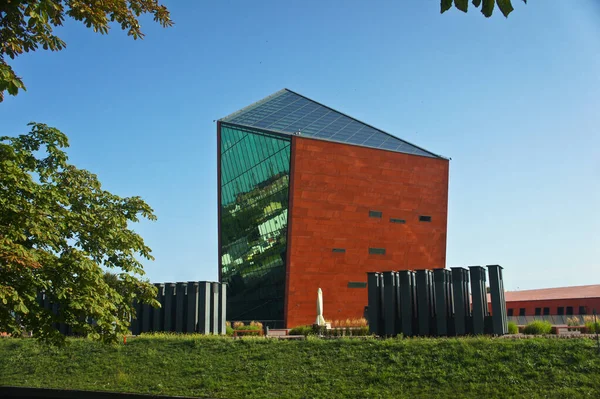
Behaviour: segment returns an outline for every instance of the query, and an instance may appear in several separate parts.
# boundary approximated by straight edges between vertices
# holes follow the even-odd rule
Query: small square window
[[[535,308],[535,315],[537,316],[541,315],[541,310],[543,309],[539,308]]]
[[[513,316],[514,312],[514,309],[510,308],[508,310],[508,316]]]
[[[525,316],[525,312],[527,310],[524,308],[520,308],[519,311],[519,316]]]
[[[405,219],[390,218],[390,222],[392,223],[396,223],[403,224],[406,222]]]
[[[343,248],[334,248],[333,247],[332,252],[337,253],[344,253],[347,251]]]
[[[369,248],[369,254],[380,255],[385,255],[386,250],[384,249],[386,248]]]
[[[430,216],[423,215],[419,216],[419,221],[422,222],[431,222],[431,216]]]
[[[544,307],[543,310],[543,315],[550,315],[550,308],[548,307]]]
[[[365,288],[367,287],[367,283],[365,282],[348,282],[348,288]]]
[[[382,212],[380,211],[376,211],[370,210],[369,213],[369,217],[376,218],[381,218],[382,216]]]
[[[564,307],[558,307],[557,310],[557,314],[560,315],[564,315]]]
[[[585,315],[587,314],[586,307],[584,306],[579,306],[579,314],[581,315]]]
[[[573,315],[573,307],[571,306],[567,306],[566,309],[566,315]]]

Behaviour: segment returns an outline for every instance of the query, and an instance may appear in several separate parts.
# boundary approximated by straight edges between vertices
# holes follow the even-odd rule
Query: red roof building
[[[563,316],[578,315],[587,315],[592,314],[594,309],[600,313],[600,284],[598,285],[591,285],[551,288],[530,290],[508,291],[505,293],[506,305],[508,316],[532,316],[555,315]]]

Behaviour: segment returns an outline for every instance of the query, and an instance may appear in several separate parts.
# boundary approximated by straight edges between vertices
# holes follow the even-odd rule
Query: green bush
[[[525,327],[523,332],[526,334],[533,335],[550,334],[552,330],[552,324],[547,321],[536,320],[530,323]]]
[[[508,333],[511,334],[518,334],[518,327],[516,323],[511,321],[512,322],[508,322]]]
[[[591,321],[590,322],[586,322],[585,325],[588,334],[589,333],[596,333],[596,332],[600,333],[600,321],[595,322]]]
[[[228,336],[232,336],[234,331],[234,329],[230,326],[226,326],[226,335]]]
[[[293,328],[289,331],[289,335],[302,335],[306,336],[315,334],[314,333],[313,326],[309,325],[306,325],[302,326],[298,326],[294,328]]]
[[[262,327],[259,325],[237,325],[232,329],[238,331],[244,331],[242,332],[238,332],[236,336],[255,336],[260,335],[260,331],[262,331]],[[233,330],[232,333],[233,335]]]

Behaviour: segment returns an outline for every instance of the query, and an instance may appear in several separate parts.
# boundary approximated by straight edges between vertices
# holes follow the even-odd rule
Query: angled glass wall
[[[227,320],[261,320],[277,328],[283,325],[289,189],[290,151],[290,137],[267,134],[254,129],[234,127],[223,123],[221,127],[221,159],[220,166],[221,218],[219,222],[221,238],[221,281],[228,284]]]

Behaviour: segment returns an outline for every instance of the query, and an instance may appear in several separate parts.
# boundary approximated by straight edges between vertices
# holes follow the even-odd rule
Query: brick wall
[[[593,309],[600,313],[600,298],[579,298],[577,299],[560,299],[546,300],[524,301],[507,301],[506,309],[513,309],[513,316],[519,316],[521,307],[525,309],[525,316],[535,316],[535,308],[540,308],[543,316],[543,308],[548,307],[551,315],[558,315],[557,308],[559,307],[563,307],[564,311],[563,315],[567,315],[567,307],[573,307],[573,315],[579,315],[579,306],[585,306],[587,315],[592,315]]]
[[[362,317],[364,308],[367,304],[367,288],[348,288],[348,282],[366,282],[366,271],[445,268],[449,161],[299,137],[294,137],[292,147],[292,165],[288,261],[286,281],[286,318],[288,327],[313,323],[316,316],[317,289],[322,287],[324,298],[324,317],[331,320]],[[386,249],[385,255],[369,255],[369,247]],[[369,210],[382,212],[382,218],[369,217]],[[431,222],[419,222],[420,215],[431,216]],[[405,219],[404,224],[390,222],[390,218]],[[345,249],[345,253],[332,252],[333,247]]]

